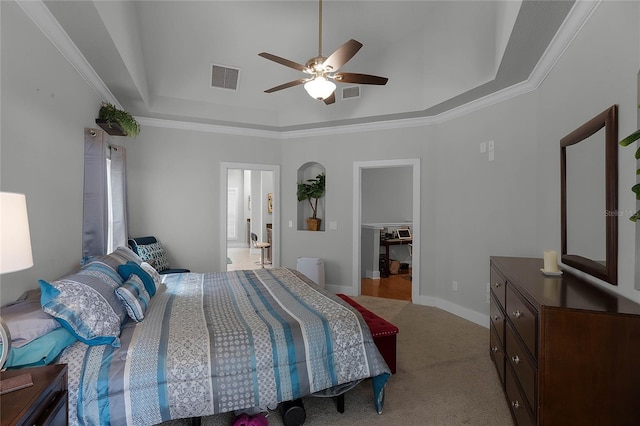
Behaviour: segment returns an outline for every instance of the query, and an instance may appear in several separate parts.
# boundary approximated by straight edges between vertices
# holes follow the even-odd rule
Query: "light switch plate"
[[[337,227],[338,225],[336,221],[330,221],[329,224],[329,229],[333,230],[337,230]]]

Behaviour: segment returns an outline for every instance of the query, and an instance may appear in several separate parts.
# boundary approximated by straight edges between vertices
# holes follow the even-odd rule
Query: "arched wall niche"
[[[309,179],[313,179],[321,173],[326,173],[326,169],[322,164],[315,162],[307,162],[300,166],[297,171],[297,183],[303,182]],[[297,230],[308,230],[306,219],[312,217],[313,213],[312,209],[308,201],[298,202],[297,215]],[[325,197],[324,195],[318,200],[317,216],[321,220],[319,232],[325,230],[326,207],[325,204]]]

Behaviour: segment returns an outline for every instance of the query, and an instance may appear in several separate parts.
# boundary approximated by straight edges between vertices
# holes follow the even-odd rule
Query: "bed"
[[[273,408],[279,403],[314,394],[325,396],[340,394],[364,379],[372,378],[372,410],[382,411],[385,384],[391,373],[376,347],[362,316],[341,299],[319,287],[297,271],[284,268],[218,273],[188,273],[164,275],[148,303],[143,321],[125,319],[116,342],[91,345],[78,341],[67,348],[56,362],[68,364],[70,424],[152,425],[173,419],[199,417],[254,407]]]

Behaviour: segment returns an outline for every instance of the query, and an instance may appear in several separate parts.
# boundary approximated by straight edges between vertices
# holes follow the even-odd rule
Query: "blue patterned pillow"
[[[40,279],[42,309],[47,313],[53,316],[67,329],[85,344],[92,345],[110,344],[115,347],[119,347],[120,327],[127,315],[126,310],[114,292],[123,282],[119,274],[108,265],[98,260],[90,263],[74,274],[65,276],[51,283]]]
[[[144,285],[150,297],[154,296],[156,292],[156,287],[153,278],[139,265],[134,262],[130,261],[123,265],[118,266],[118,272],[124,281],[128,280],[132,275],[136,275],[140,278]]]
[[[128,280],[121,286],[115,290],[116,295],[123,303],[130,318],[137,322],[142,321],[150,300],[150,294],[146,291],[145,286],[139,276],[132,273]]]
[[[155,261],[152,264],[157,271],[160,272],[169,269],[169,263],[164,249],[160,242],[150,244],[146,245],[137,245],[137,249],[139,257],[144,261],[151,263],[150,260]]]

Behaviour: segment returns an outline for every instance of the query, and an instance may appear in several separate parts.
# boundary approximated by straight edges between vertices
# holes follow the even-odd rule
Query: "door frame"
[[[420,158],[415,159],[380,160],[372,161],[362,161],[354,162],[353,169],[353,242],[352,280],[356,296],[361,294],[361,216],[362,196],[361,185],[362,169],[383,168],[412,167],[412,221],[413,235],[418,237],[412,241],[413,248],[412,263],[412,302],[418,304],[420,284],[420,249],[421,243],[420,209],[421,203],[420,192]]]
[[[273,209],[272,232],[272,266],[277,268],[280,264],[280,231],[279,227],[280,223],[280,165],[251,163],[220,162],[220,221],[219,225],[220,245],[220,263],[222,271],[227,271],[227,201],[228,171],[231,169],[236,169],[258,171],[271,171],[273,174]]]

